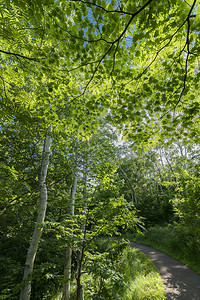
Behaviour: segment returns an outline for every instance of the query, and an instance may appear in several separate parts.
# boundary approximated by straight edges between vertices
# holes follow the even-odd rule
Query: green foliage
[[[3,271],[3,297],[7,297],[21,276],[23,261],[15,257],[14,248],[17,254],[21,252],[24,259],[37,213],[38,205],[38,176],[40,172],[42,145],[49,124],[53,127],[52,139],[53,143],[47,181],[49,202],[47,222],[44,226],[45,237],[56,247],[54,241],[58,239],[60,250],[68,242],[74,242],[79,251],[83,241],[89,241],[100,234],[112,235],[138,223],[138,217],[131,202],[136,202],[148,225],[168,221],[173,217],[172,206],[176,209],[177,214],[185,228],[199,235],[199,184],[197,170],[185,172],[177,169],[177,163],[183,168],[188,164],[186,159],[176,159],[174,155],[172,166],[161,169],[157,154],[147,148],[160,144],[168,136],[171,141],[184,138],[183,142],[199,142],[199,98],[196,91],[199,90],[199,1],[170,1],[165,0],[154,5],[153,1],[121,1],[119,6],[118,1],[64,1],[49,0],[41,1],[12,0],[0,2],[1,15],[0,52],[0,113],[1,119],[0,138],[2,159],[1,164],[1,231]],[[40,254],[45,251],[45,246],[39,253],[39,258],[36,264],[34,297],[45,297],[45,287],[49,297],[60,284],[54,273],[54,262],[47,263],[48,258]],[[100,135],[97,131],[102,115],[113,125],[121,129],[128,140],[132,140],[138,151],[134,158],[121,160],[121,167],[126,174],[126,179],[118,168],[119,162],[111,128]],[[82,190],[86,187],[80,176],[75,217],[71,220],[68,215],[71,179],[75,169],[89,178],[90,182],[87,186],[87,200],[83,196]],[[5,274],[6,261],[9,265],[15,265],[13,279],[11,273]],[[82,224],[86,224],[87,238],[84,238]],[[56,256],[56,249],[49,249],[49,255]],[[86,172],[83,167],[86,160],[89,167]],[[39,282],[43,282],[43,288],[37,290]],[[59,265],[58,277],[61,273],[61,266]],[[144,145],[146,153],[141,150]],[[52,288],[46,288],[51,283]]]
[[[183,227],[183,225],[178,223],[173,224],[166,227],[153,227],[149,228],[147,232],[143,232],[143,235],[130,236],[129,235],[129,239],[146,244],[149,246],[154,247],[169,254],[177,259],[181,262],[187,265],[200,274],[200,269],[199,267],[200,263],[199,259],[200,243],[199,236],[188,227]]]
[[[89,274],[83,277],[83,281],[85,286],[86,294],[86,298],[98,299],[105,298],[109,299],[113,299],[113,296],[118,297],[116,290],[116,288],[121,288],[122,290],[125,283],[123,279],[123,275],[119,271],[116,266],[117,262],[120,261],[120,257],[122,252],[125,247],[127,247],[127,243],[122,242],[118,243],[107,243],[106,248],[102,249],[102,245],[100,254],[98,245],[101,243],[102,239],[100,239],[97,243],[96,250],[91,254],[87,257],[87,261],[86,266]],[[104,245],[105,248],[105,242]]]
[[[101,253],[94,256],[90,266],[89,267],[89,275],[84,275],[84,281],[86,285],[86,299],[161,299],[165,299],[163,285],[160,276],[159,276],[155,267],[150,260],[146,258],[143,254],[131,248],[125,243],[123,241],[114,243],[104,239],[97,240],[98,250],[100,245]],[[102,241],[104,245],[104,252],[102,249]]]
[[[180,172],[176,174],[178,180],[176,190],[176,196],[174,200],[173,198],[173,203],[175,211],[184,227],[186,227],[192,232],[198,236],[200,236],[200,230],[199,232],[200,224],[200,196],[199,198],[200,192],[199,165],[193,166],[191,173],[185,170],[180,170]]]
[[[123,177],[123,185],[121,186],[121,190],[127,200],[133,202],[137,209],[140,216],[144,218],[144,222],[147,227],[157,224],[162,223],[169,222],[172,217],[173,217],[174,213],[172,210],[172,205],[170,201],[173,196],[173,192],[166,184],[165,180],[168,175],[160,163],[160,159],[156,150],[150,150],[140,153],[131,150],[121,161],[118,171],[119,175],[122,180]]]
[[[186,5],[185,1],[165,1],[155,6],[152,1],[143,2],[139,5],[122,0],[119,8],[117,1],[93,3],[80,1],[61,2],[57,1],[29,1],[12,1],[1,2],[1,22],[2,26],[1,41],[2,47],[0,51],[1,55],[2,73],[0,87],[2,92],[1,103],[1,116],[10,118],[14,115],[21,122],[30,119],[39,101],[42,111],[39,115],[47,118],[50,122],[58,123],[58,119],[53,112],[55,106],[59,104],[64,106],[63,96],[67,95],[72,109],[77,118],[73,118],[74,127],[78,119],[81,133],[86,130],[86,122],[90,127],[95,116],[100,115],[99,111],[109,112],[114,124],[118,125],[125,124],[128,128],[124,133],[129,137],[134,136],[134,140],[139,144],[155,137],[155,142],[162,139],[171,132],[178,138],[189,133],[194,141],[198,139],[199,122],[198,118],[199,102],[196,92],[199,88],[198,56],[199,48],[199,37],[198,33],[199,17],[198,13],[194,16],[199,7],[199,1],[192,1]],[[52,101],[52,109],[51,114],[44,104]],[[179,133],[175,129],[180,125]],[[60,119],[59,126],[64,126]],[[85,118],[83,111],[89,119]]]

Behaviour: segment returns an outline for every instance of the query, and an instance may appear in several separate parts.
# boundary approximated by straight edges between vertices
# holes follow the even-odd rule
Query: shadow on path
[[[200,300],[200,276],[195,272],[179,262],[173,258],[162,252],[149,247],[144,245],[131,242],[130,245],[143,253],[152,260],[161,276],[162,280],[164,284],[167,300]]]

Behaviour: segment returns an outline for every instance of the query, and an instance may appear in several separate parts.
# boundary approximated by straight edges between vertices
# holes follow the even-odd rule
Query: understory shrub
[[[143,254],[127,245],[125,249],[112,260],[111,255],[108,255],[105,261],[101,255],[99,261],[94,262],[89,274],[84,274],[85,295],[85,299],[89,299],[98,300],[102,299],[117,300],[165,300],[165,294],[162,281],[153,263]],[[114,250],[113,246],[109,246],[106,253],[110,253]],[[103,242],[104,246],[108,243]]]

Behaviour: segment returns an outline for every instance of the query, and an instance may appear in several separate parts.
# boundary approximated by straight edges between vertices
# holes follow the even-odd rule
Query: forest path
[[[140,251],[152,260],[161,276],[164,286],[166,294],[166,300],[200,300],[200,277],[197,273],[192,270],[166,254],[160,251],[138,243],[131,242],[130,245],[134,248]]]

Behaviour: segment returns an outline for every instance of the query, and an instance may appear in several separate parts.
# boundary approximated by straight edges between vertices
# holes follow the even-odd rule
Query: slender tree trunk
[[[148,174],[147,173],[147,178],[149,183],[151,194],[154,198],[154,195],[151,183],[150,175]]]
[[[186,146],[184,147],[185,151],[185,156],[187,159],[187,147]]]
[[[64,273],[64,278],[63,291],[62,300],[69,300],[70,298],[70,291],[71,269],[72,253],[72,249],[69,245],[66,250],[65,260]],[[76,191],[77,187],[77,175],[75,174],[72,185],[70,199],[70,215],[73,216],[74,214],[75,196]]]
[[[186,158],[187,158],[187,154],[186,147],[185,148],[185,154],[184,156],[183,150],[180,144],[178,142],[178,146],[180,150],[181,157]],[[187,167],[186,163],[184,163],[183,168],[185,171]]]
[[[86,234],[86,227],[85,220],[83,224],[82,222],[81,229],[83,230],[84,234],[84,238],[82,248],[80,252],[77,257],[77,274],[76,278],[77,282],[77,292],[76,299],[79,300],[84,300],[84,292],[82,284],[81,285],[82,267],[84,255],[85,242],[84,242]],[[83,167],[83,202],[84,210],[83,214],[86,215],[86,211],[85,207],[86,203],[87,193],[87,156],[86,157],[86,161],[84,166]]]
[[[78,255],[78,259],[77,263],[78,261],[77,276],[77,291],[76,300],[84,300],[84,294],[83,287],[81,283],[82,267],[84,252],[84,245],[83,245],[81,253]]]
[[[137,205],[137,201],[136,192],[134,188],[134,196],[135,202]]]
[[[162,167],[164,168],[164,165],[162,155],[161,148],[159,148],[159,155]]]
[[[127,182],[130,188],[131,197],[132,201],[132,203],[134,203],[134,199],[135,201],[136,205],[137,203],[137,201],[136,192],[131,183],[127,175],[123,169],[122,169],[120,165],[119,168],[122,172],[125,178],[125,179]],[[134,194],[134,198],[133,197]]]
[[[180,144],[178,142],[177,144],[178,146],[180,151],[181,157],[184,157],[183,152],[183,150]]]
[[[63,291],[62,300],[68,300],[70,299],[70,295],[71,281],[70,283],[71,277],[71,269],[72,253],[72,249],[70,246],[66,248],[65,260],[64,271],[64,276]]]
[[[168,159],[168,157],[166,153],[166,151],[164,151],[165,155],[165,158],[172,173],[174,173],[173,169]]]
[[[31,289],[31,279],[34,265],[34,261],[35,259],[38,246],[42,232],[42,228],[41,225],[44,221],[46,213],[47,203],[47,191],[46,180],[49,161],[50,150],[51,138],[52,127],[50,126],[47,133],[44,143],[43,150],[41,168],[41,172],[39,180],[40,198],[40,205],[37,219],[34,231],[30,245],[28,251],[25,264],[24,273],[22,284],[22,287],[20,295],[20,300],[28,300],[30,299]]]
[[[158,183],[156,185],[158,194],[158,198],[160,201],[160,194],[159,187]]]
[[[161,183],[162,182],[162,178],[161,171],[156,161],[155,163],[154,161],[153,166],[154,170],[159,172],[158,173]],[[156,181],[157,183],[156,182],[157,187],[158,195],[159,199],[160,197],[159,187],[158,189],[159,186],[162,193],[163,191],[163,189],[161,184],[157,182],[157,179]],[[155,174],[154,173],[154,178],[156,178]]]
[[[159,148],[159,154],[161,163],[163,170],[165,167],[163,161],[162,152],[161,148]],[[167,183],[167,189],[169,192],[169,186]],[[170,179],[166,178],[167,182],[169,182],[169,180]]]

